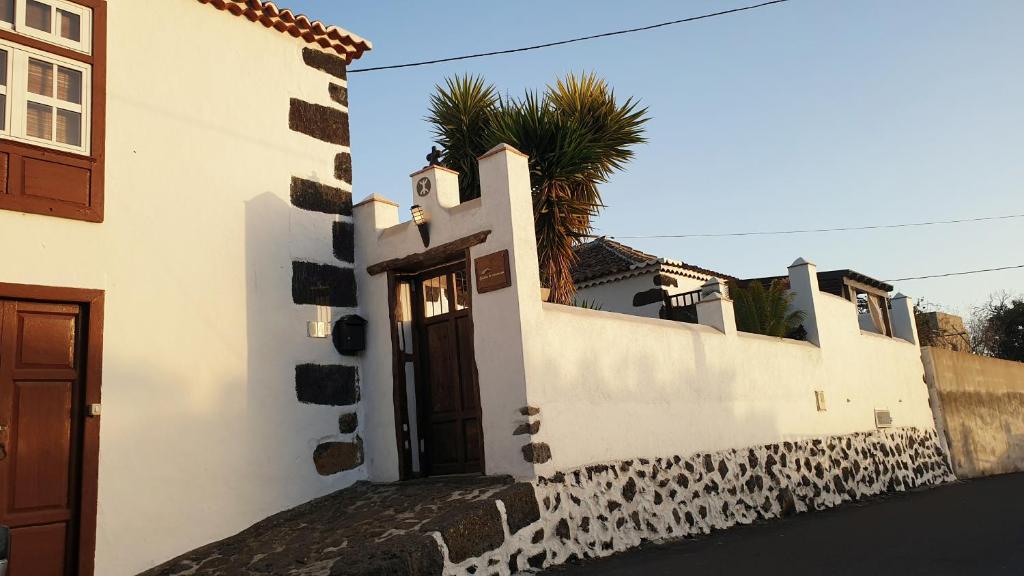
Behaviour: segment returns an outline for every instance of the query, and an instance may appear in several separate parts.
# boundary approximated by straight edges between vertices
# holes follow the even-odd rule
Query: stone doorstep
[[[442,574],[444,563],[440,547],[431,533],[440,532],[453,560],[471,558],[496,549],[504,540],[503,524],[495,501],[503,500],[512,527],[526,526],[541,517],[531,484],[513,482],[511,478],[475,476],[428,479],[388,484],[357,483],[350,487],[272,516],[231,537],[205,546],[144,572],[138,576],[245,576],[254,575],[335,576],[404,575],[413,576],[433,576]]]

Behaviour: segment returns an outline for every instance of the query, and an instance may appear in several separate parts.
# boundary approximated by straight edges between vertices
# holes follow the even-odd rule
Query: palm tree
[[[570,275],[575,261],[574,245],[590,235],[592,218],[603,208],[599,188],[614,172],[622,169],[633,157],[633,147],[643,142],[647,111],[631,98],[619,104],[607,83],[594,75],[575,76],[570,74],[542,92],[527,91],[522,99],[498,97],[495,89],[481,78],[468,76],[449,78],[444,87],[436,86],[427,120],[433,124],[435,137],[442,150],[441,164],[460,172],[460,195],[464,201],[479,196],[479,177],[475,159],[498,143],[507,143],[529,156],[535,221],[542,282],[551,288],[551,301],[570,304],[576,294]]]
[[[734,304],[737,329],[741,331],[779,337],[787,337],[797,332],[806,316],[804,312],[799,310],[789,311],[794,296],[783,281],[773,280],[767,288],[762,282],[752,281],[745,289],[733,284],[729,286],[729,292]]]

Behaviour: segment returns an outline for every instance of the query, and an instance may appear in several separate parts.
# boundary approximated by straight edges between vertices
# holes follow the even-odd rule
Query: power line
[[[884,282],[893,282],[915,280],[946,277],[967,275],[988,272],[1016,269],[1024,268],[1024,264],[1021,265],[1009,266],[994,268],[939,274],[914,277],[900,278],[888,280]]]
[[[664,235],[637,235],[607,236],[613,239],[646,239],[669,238],[705,238],[728,237],[783,235],[852,231],[887,229],[967,223],[1022,218],[1024,214],[1003,215],[962,219],[891,224],[807,229],[801,229],[766,231],[757,231],[714,233],[703,233]]]
[[[414,67],[499,55],[523,52],[608,37],[652,30],[663,27],[674,25],[751,10],[775,4],[780,4],[790,0],[773,0],[753,5],[691,17],[635,28],[580,37],[518,48],[479,53],[410,63],[372,67],[349,70],[348,74]]]

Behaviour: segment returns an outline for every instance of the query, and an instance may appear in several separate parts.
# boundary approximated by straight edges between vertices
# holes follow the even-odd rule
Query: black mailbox
[[[364,351],[366,347],[366,329],[367,321],[363,318],[357,315],[350,315],[340,318],[335,325],[332,333],[334,346],[340,354],[348,356],[356,355],[360,352]]]

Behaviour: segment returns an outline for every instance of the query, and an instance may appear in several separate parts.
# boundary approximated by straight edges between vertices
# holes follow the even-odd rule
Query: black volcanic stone
[[[528,558],[527,562],[530,567],[536,569],[542,569],[547,558],[547,551],[542,551],[535,555]]]
[[[540,511],[532,483],[520,482],[512,485],[498,493],[495,497],[504,503],[510,533],[513,534],[540,519]]]
[[[569,540],[570,536],[570,530],[568,522],[565,518],[561,518],[557,524],[555,529],[555,533],[561,540],[565,541]]]
[[[632,502],[636,495],[637,489],[636,482],[630,477],[623,487],[622,492],[623,499],[627,502]]]

